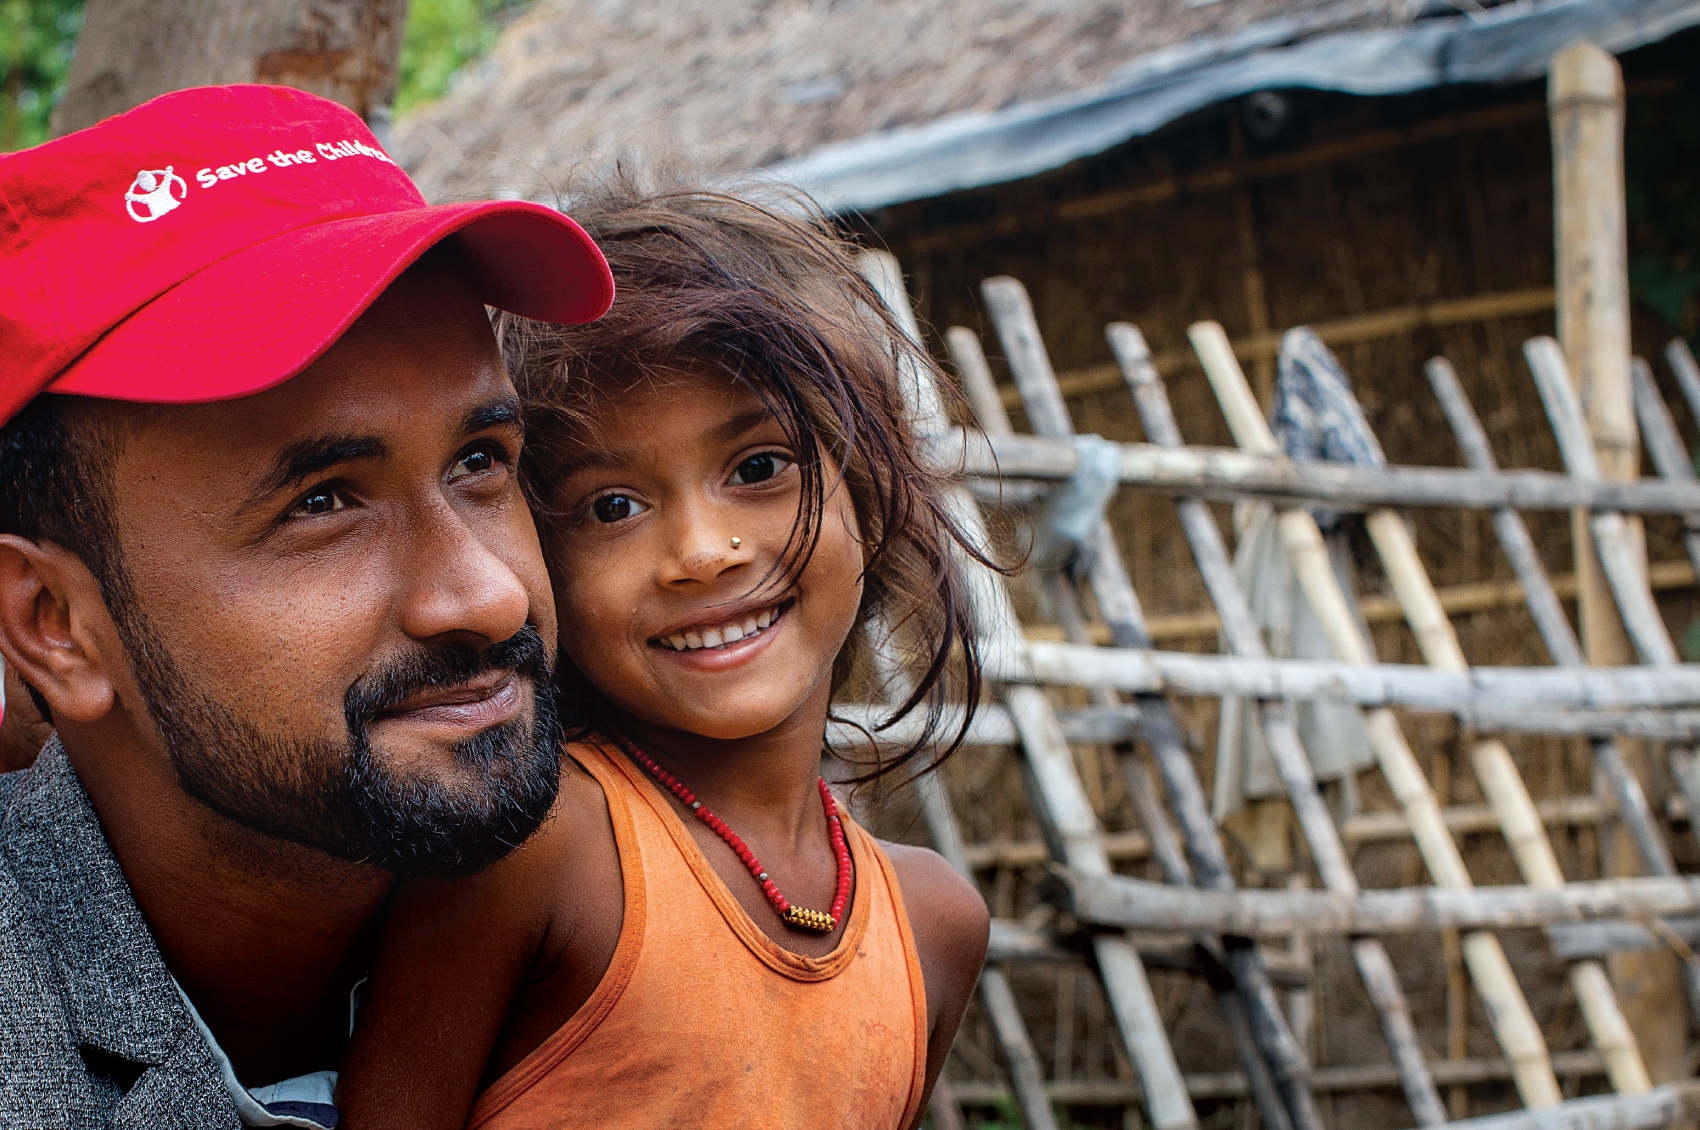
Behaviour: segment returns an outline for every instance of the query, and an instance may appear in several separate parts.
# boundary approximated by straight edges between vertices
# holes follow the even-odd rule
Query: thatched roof
[[[1096,88],[1114,79],[1128,64],[1205,37],[1220,39],[1275,20],[1274,34],[1289,37],[1348,27],[1383,27],[1410,20],[1410,0],[734,0],[537,0],[502,35],[492,55],[463,76],[450,95],[396,123],[391,147],[434,199],[489,193],[544,195],[576,168],[597,167],[621,157],[676,163],[701,174],[735,174],[795,159],[826,145],[970,111],[987,111]]]
[[[811,189],[833,208],[869,208],[1027,177],[1105,150],[1214,103],[1258,90],[1298,87],[1389,95],[1449,84],[1518,81],[1542,75],[1552,54],[1578,36],[1622,52],[1700,23],[1700,0],[1127,0],[677,0],[536,0],[447,98],[397,123],[391,148],[435,199],[495,194],[551,199],[579,173],[600,171],[616,160],[711,178],[768,170]]]

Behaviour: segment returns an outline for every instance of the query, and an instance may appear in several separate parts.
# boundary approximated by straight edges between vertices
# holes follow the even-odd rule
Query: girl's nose
[[[751,562],[753,550],[746,537],[728,532],[724,523],[700,516],[695,520],[683,522],[676,543],[676,551],[667,566],[665,580],[669,582],[710,582],[728,571],[744,567]]]

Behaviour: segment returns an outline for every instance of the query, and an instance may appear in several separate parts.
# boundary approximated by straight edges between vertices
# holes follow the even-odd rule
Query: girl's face
[[[551,494],[560,515],[547,548],[559,614],[561,647],[572,662],[618,710],[649,726],[724,740],[746,738],[796,724],[816,729],[824,721],[834,660],[854,625],[861,601],[863,552],[853,505],[835,467],[823,459],[824,500],[816,549],[799,575],[787,584],[776,573],[799,513],[802,477],[786,433],[754,392],[716,372],[679,371],[666,373],[596,403],[594,426]]]

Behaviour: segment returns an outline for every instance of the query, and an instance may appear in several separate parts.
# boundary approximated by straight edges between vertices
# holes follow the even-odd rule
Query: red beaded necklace
[[[827,820],[829,835],[837,864],[837,877],[834,898],[829,912],[795,906],[781,893],[753,852],[725,822],[700,802],[688,788],[646,753],[624,738],[615,737],[615,741],[627,755],[677,798],[733,849],[746,868],[759,883],[765,896],[788,927],[828,934],[836,928],[849,897],[853,872],[851,858],[837,805],[824,778],[817,778],[818,788]]]

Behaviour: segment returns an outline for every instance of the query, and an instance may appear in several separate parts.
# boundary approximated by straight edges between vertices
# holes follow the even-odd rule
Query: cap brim
[[[601,316],[613,299],[613,282],[603,258],[588,235],[567,217],[539,204],[515,201],[444,205],[332,220],[278,235],[204,268],[146,304],[102,337],[54,380],[47,391],[157,403],[190,403],[227,399],[259,392],[295,376],[331,346],[396,278],[433,246],[454,235],[464,251],[473,290],[486,304],[547,322],[585,322]]]

